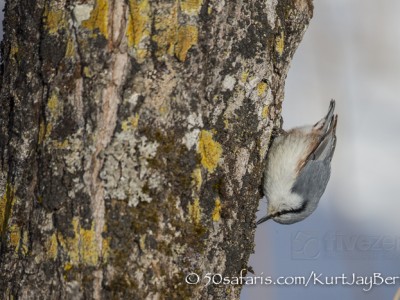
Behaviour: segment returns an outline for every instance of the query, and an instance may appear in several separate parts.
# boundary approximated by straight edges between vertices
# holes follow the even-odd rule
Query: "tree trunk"
[[[209,272],[227,277],[239,276],[254,248],[255,215],[258,205],[263,164],[273,128],[281,127],[280,115],[284,84],[290,61],[312,15],[312,0],[256,0],[244,1],[194,0],[158,1],[146,0],[8,0],[5,9],[5,33],[2,47],[0,133],[0,299],[239,299],[241,285],[187,284],[184,279],[192,271],[202,276]]]

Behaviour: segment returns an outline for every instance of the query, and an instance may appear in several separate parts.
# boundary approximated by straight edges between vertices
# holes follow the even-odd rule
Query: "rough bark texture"
[[[187,285],[184,278],[189,273],[219,273],[225,276],[238,276],[241,269],[246,269],[248,259],[254,248],[255,213],[258,205],[262,169],[273,127],[281,127],[280,115],[284,84],[290,61],[312,15],[312,0],[223,1],[219,0],[178,0],[164,1],[142,0],[7,0],[5,12],[5,35],[2,47],[0,131],[0,294],[2,299],[186,299],[238,299],[240,285]]]

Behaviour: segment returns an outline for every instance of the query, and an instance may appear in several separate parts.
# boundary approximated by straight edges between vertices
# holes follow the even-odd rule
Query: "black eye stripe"
[[[278,217],[286,214],[293,213],[299,213],[303,212],[306,208],[307,204],[308,201],[304,201],[300,207],[295,209],[288,209],[277,212],[269,217],[271,218]]]
[[[299,208],[293,209],[289,209],[280,211],[270,215],[268,215],[258,220],[256,224],[258,225],[272,218],[278,217],[286,214],[293,213],[299,213],[303,212],[306,208],[308,202],[306,199]]]

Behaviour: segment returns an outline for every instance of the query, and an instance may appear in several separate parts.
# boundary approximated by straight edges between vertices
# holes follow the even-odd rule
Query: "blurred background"
[[[331,180],[317,210],[307,219],[299,223],[287,226],[270,221],[261,225],[256,232],[256,249],[249,263],[257,275],[277,277],[282,276],[308,276],[313,271],[324,276],[339,276],[343,273],[350,276],[373,276],[374,271],[385,276],[400,276],[400,88],[400,0],[314,0],[314,16],[294,59],[287,78],[285,100],[283,106],[284,128],[314,123],[326,114],[331,97],[336,99],[336,107],[339,114],[336,151],[333,159]],[[362,290],[364,286],[319,285],[303,286],[284,286],[248,285],[243,288],[241,299],[325,299],[394,299],[400,284],[399,278],[395,285],[377,285],[367,292]],[[266,214],[266,199],[260,203],[258,218]]]

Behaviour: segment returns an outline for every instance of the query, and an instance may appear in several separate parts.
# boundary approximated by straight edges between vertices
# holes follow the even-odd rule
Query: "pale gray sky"
[[[366,251],[362,249],[345,251],[341,249],[326,249],[327,243],[323,238],[335,233],[348,241],[364,238],[372,240],[374,236],[400,240],[400,186],[399,182],[400,152],[400,54],[400,2],[393,0],[314,0],[314,17],[294,58],[286,83],[286,94],[283,108],[284,128],[315,122],[325,114],[330,98],[336,99],[339,117],[337,149],[333,160],[331,180],[318,208],[310,218],[296,224],[287,226],[269,222],[260,226],[256,233],[256,249],[249,263],[259,275],[262,271],[264,276],[281,276],[308,275],[310,271],[321,272],[327,276],[356,273],[365,276],[378,272],[394,276],[400,274],[400,249],[398,245],[386,252],[380,247]],[[254,299],[325,299],[392,299],[400,283],[396,285],[375,287],[370,292],[363,292],[361,287],[320,286],[300,287],[248,286],[243,289],[241,300]],[[301,249],[307,253],[298,252],[299,235],[316,243],[313,247]],[[300,260],[301,253],[309,256],[314,253],[313,259]],[[265,210],[265,203],[259,208]],[[260,211],[259,216],[263,215],[265,211]]]

